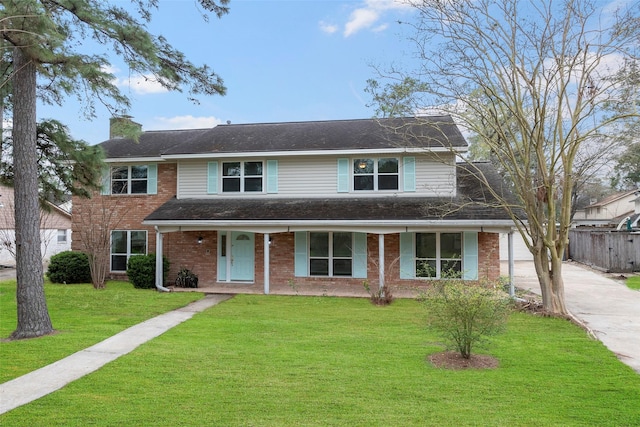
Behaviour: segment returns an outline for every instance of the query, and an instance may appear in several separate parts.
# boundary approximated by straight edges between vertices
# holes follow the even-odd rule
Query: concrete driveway
[[[566,304],[573,315],[585,323],[596,335],[601,342],[617,355],[619,359],[640,374],[640,291],[631,290],[625,286],[624,281],[612,279],[605,274],[593,270],[574,262],[564,262],[563,270]],[[540,289],[533,262],[527,261],[516,261],[514,271],[514,282],[517,287],[530,290],[535,293],[540,294]],[[508,275],[508,263],[502,262],[502,275]]]

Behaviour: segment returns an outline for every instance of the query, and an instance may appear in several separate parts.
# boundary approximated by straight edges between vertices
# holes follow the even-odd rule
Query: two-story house
[[[88,200],[74,199],[74,249],[80,249],[81,228],[108,218],[117,218],[110,232],[111,239],[109,272],[115,277],[125,274],[128,259],[134,255],[154,252],[168,258],[172,267],[167,280],[172,283],[181,267],[189,268],[199,275],[201,286],[231,285],[260,287],[266,294],[276,285],[294,284],[299,289],[312,285],[362,286],[366,279],[372,288],[381,284],[410,287],[453,275],[468,280],[499,278],[499,233],[511,230],[513,222],[477,179],[475,166],[484,170],[499,191],[502,179],[486,164],[470,166],[456,162],[456,155],[466,151],[467,143],[449,116],[434,117],[224,125],[208,129],[142,132],[138,142],[116,136],[102,143],[110,169],[105,176],[102,194]],[[168,283],[162,283],[159,273],[157,287],[163,291]],[[156,270],[161,271],[160,256]]]

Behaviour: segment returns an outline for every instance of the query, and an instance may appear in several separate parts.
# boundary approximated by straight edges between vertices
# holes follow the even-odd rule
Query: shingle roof
[[[252,221],[322,221],[385,221],[442,220],[483,220],[506,221],[511,220],[507,213],[469,171],[471,169],[459,164],[459,195],[455,198],[427,197],[389,197],[317,198],[227,198],[205,199],[171,199],[144,219],[149,222],[162,221]],[[492,174],[490,165],[481,163],[480,167],[486,170],[492,181],[500,178],[497,174]],[[499,190],[502,185],[496,184]]]
[[[159,131],[143,132],[138,144],[129,139],[112,139],[102,143],[107,158],[119,158],[167,155],[210,154],[222,153],[308,151],[393,148],[408,147],[430,148],[443,147],[464,148],[467,143],[450,116],[430,116],[415,118],[366,119],[277,123],[221,125],[208,129],[181,131]]]

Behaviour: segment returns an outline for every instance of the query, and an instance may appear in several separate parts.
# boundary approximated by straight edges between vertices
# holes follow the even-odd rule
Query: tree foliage
[[[611,132],[617,124],[638,122],[635,99],[630,98],[620,78],[636,57],[640,35],[640,3],[622,3],[620,9],[602,9],[596,1],[588,0],[522,2],[515,0],[464,0],[454,1],[424,0],[411,2],[417,13],[417,19],[409,24],[415,29],[413,38],[421,64],[418,70],[396,70],[381,78],[389,83],[370,86],[377,94],[394,93],[402,89],[407,75],[419,83],[411,84],[421,90],[412,94],[410,105],[417,106],[413,113],[422,114],[433,111],[452,115],[457,122],[486,146],[486,152],[510,182],[519,201],[516,205],[504,202],[533,256],[546,310],[557,313],[567,313],[561,272],[563,255],[567,245],[578,159],[589,149],[605,154],[614,140]],[[526,212],[526,221],[516,214],[520,208]],[[374,101],[394,103],[385,96],[378,98]]]
[[[69,135],[68,128],[59,121],[51,119],[37,123],[38,176],[41,205],[46,208],[45,201],[54,202],[64,201],[70,194],[88,198],[91,190],[95,190],[99,187],[104,154],[99,146],[92,146],[81,140],[75,140]],[[2,149],[3,156],[0,166],[0,179],[4,185],[13,186],[14,182],[14,165],[12,153],[13,138],[10,134],[3,142]]]
[[[85,114],[90,117],[94,115],[96,101],[102,103],[114,113],[129,107],[129,98],[119,90],[110,71],[109,54],[115,54],[123,60],[132,74],[140,74],[157,82],[167,89],[178,91],[187,90],[190,98],[226,93],[225,88],[219,76],[206,65],[196,66],[163,37],[150,34],[145,27],[159,5],[159,0],[133,0],[128,10],[120,3],[113,4],[99,0],[3,0],[0,4],[0,27],[3,51],[3,80],[0,84],[5,89],[10,82],[12,94],[11,98],[2,97],[2,113],[8,98],[13,115],[13,166],[16,204],[17,288],[18,325],[11,337],[21,338],[45,335],[53,330],[44,298],[43,273],[40,257],[40,244],[37,213],[38,187],[38,154],[36,114],[36,97],[46,103],[61,104],[67,96],[74,95],[85,102]],[[203,16],[209,13],[219,17],[228,12],[228,0],[198,0]],[[50,136],[58,134],[60,127],[55,125],[48,130]],[[87,50],[86,41],[96,43]],[[97,53],[96,45],[103,49],[103,53]],[[11,66],[5,66],[10,59]]]

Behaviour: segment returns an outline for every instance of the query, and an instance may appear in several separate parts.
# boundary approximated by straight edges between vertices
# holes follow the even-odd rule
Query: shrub
[[[91,283],[91,276],[88,257],[85,253],[74,251],[64,251],[52,256],[47,271],[47,275],[50,281],[54,283],[64,283],[68,284],[75,283]]]
[[[190,270],[184,267],[179,270],[175,283],[176,287],[191,288],[198,288],[198,276]]]
[[[364,288],[370,295],[370,299],[371,303],[375,305],[382,306],[390,305],[394,299],[391,288],[385,283],[382,288],[377,288],[376,290],[372,290],[367,279],[363,283]]]
[[[148,255],[138,255],[130,257],[127,264],[127,273],[129,280],[135,288],[144,289],[155,289],[155,270],[156,258],[155,254],[150,254]],[[166,257],[163,257],[163,279],[162,283],[164,283],[170,264]]]
[[[487,340],[489,335],[494,335],[503,331],[512,305],[510,298],[502,291],[490,287],[466,283],[460,280],[446,280],[437,284],[423,295],[423,301],[427,310],[428,324],[438,332],[449,348],[458,351],[463,358],[470,359],[473,347]]]

